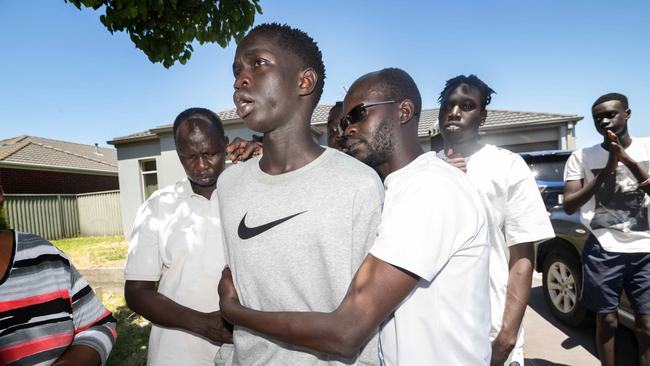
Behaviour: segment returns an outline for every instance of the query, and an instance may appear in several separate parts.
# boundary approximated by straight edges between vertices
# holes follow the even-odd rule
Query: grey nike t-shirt
[[[383,186],[377,174],[371,168],[336,150],[327,148],[318,158],[298,170],[275,176],[264,173],[259,167],[259,157],[227,168],[219,178],[217,189],[225,238],[226,257],[232,271],[235,284],[242,304],[250,308],[265,311],[304,311],[329,312],[335,310],[342,300],[353,277],[376,237],[376,229],[380,220],[383,197]],[[342,360],[330,355],[306,352],[257,334],[245,328],[235,327],[234,338],[235,350],[228,364],[239,365],[379,365],[375,336],[365,347],[358,359]]]

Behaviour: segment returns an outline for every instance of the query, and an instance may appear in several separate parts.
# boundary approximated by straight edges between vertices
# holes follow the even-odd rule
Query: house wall
[[[481,133],[481,140],[482,142],[499,146],[515,152],[563,149],[572,149],[574,146],[568,146],[566,136],[561,134],[567,131],[566,127],[558,125],[546,125],[544,126],[528,128],[490,130]]]
[[[175,183],[186,176],[175,149],[175,144],[172,132],[159,135],[160,137],[160,150],[161,152],[158,167],[158,177],[159,187],[161,188]]]
[[[141,177],[140,160],[154,158],[157,164],[157,168],[160,169],[160,144],[157,139],[117,145],[119,181],[120,185],[120,201],[122,212],[122,220],[125,238],[129,238],[134,220],[139,207],[144,200]]]
[[[0,183],[3,187],[5,193],[10,194],[72,194],[102,191],[115,190],[119,189],[119,181],[117,175],[97,175],[76,173],[10,168],[0,167]]]

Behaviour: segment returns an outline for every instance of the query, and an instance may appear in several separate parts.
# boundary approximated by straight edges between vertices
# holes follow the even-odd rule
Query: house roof
[[[25,135],[0,140],[0,164],[4,166],[32,166],[36,168],[41,168],[108,173],[117,174],[117,155],[116,150],[88,145]]]
[[[113,145],[122,143],[140,141],[155,138],[158,132],[171,131],[173,124],[164,124],[148,130],[124,136],[114,138],[106,142]],[[316,126],[326,124],[329,111],[334,105],[328,104],[321,104],[316,107],[312,116],[311,122],[312,126]],[[236,113],[236,109],[230,109],[218,113],[219,116],[224,126],[226,126],[242,121]]]
[[[497,129],[515,126],[519,127],[546,124],[565,122],[576,122],[582,119],[583,117],[576,115],[549,113],[528,112],[505,110],[489,109],[485,123],[481,128],[481,130]],[[428,136],[431,130],[435,135],[438,131],[438,120],[439,108],[422,110],[418,131],[419,137]]]
[[[487,118],[482,130],[500,128],[512,126],[526,126],[542,124],[565,122],[577,122],[584,117],[574,115],[551,113],[544,113],[489,109]],[[419,137],[425,137],[430,135],[430,131],[437,131],[438,119],[438,108],[422,109],[418,132]],[[155,138],[157,132],[172,129],[172,124],[166,124],[149,130],[115,138],[107,142],[112,145],[128,142],[132,142]],[[312,116],[311,122],[312,126],[321,126],[326,124],[329,111],[333,105],[329,104],[322,104],[317,106]],[[217,113],[225,126],[242,121],[237,115],[235,108]]]

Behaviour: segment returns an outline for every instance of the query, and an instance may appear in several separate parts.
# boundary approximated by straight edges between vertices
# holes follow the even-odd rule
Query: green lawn
[[[53,240],[52,243],[67,254],[77,268],[98,268],[123,267],[128,248],[128,243],[123,236],[101,236],[97,237],[85,237],[57,240]]]

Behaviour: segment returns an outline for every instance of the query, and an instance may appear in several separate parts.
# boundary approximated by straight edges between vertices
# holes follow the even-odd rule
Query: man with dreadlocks
[[[533,242],[555,236],[533,176],[527,165],[519,155],[492,145],[480,143],[479,127],[484,124],[487,116],[486,106],[490,103],[493,90],[475,75],[461,75],[447,81],[444,89],[440,95],[439,127],[444,140],[444,149],[438,156],[465,172],[483,196],[490,228],[490,291],[492,326],[490,337],[492,344],[492,354],[491,365],[523,366],[523,329],[521,325],[530,293],[534,258]]]

